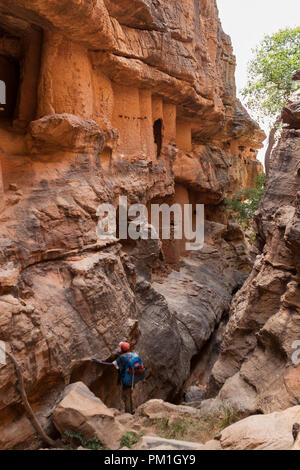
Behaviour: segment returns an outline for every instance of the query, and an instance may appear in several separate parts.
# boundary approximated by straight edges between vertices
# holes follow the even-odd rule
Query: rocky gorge
[[[90,399],[96,410],[86,412],[83,432],[103,437],[103,429],[95,428],[94,415],[101,415],[106,429],[112,429],[112,442],[103,443],[109,448],[117,448],[125,425],[140,427],[120,414],[120,392],[115,373],[91,362],[96,357],[104,361],[114,361],[121,339],[130,341],[147,366],[147,379],[135,389],[134,400],[141,411],[153,399],[180,404],[189,385],[196,385],[206,394],[201,410],[230,406],[243,416],[277,413],[291,408],[286,429],[288,447],[293,447],[292,432],[287,430],[299,418],[300,382],[299,366],[292,362],[293,346],[300,338],[299,253],[300,200],[299,97],[295,96],[282,113],[287,126],[271,158],[264,199],[255,218],[256,236],[254,264],[243,230],[227,216],[223,199],[252,184],[263,169],[256,158],[265,136],[236,97],[235,62],[229,37],[222,30],[215,0],[118,0],[32,0],[0,1],[0,79],[5,85],[6,101],[0,113],[0,338],[21,366],[28,400],[41,425],[51,437],[77,426],[64,415],[64,406],[74,405],[77,393],[90,411]],[[153,204],[205,205],[205,244],[200,251],[186,251],[185,240],[145,239],[103,240],[96,235],[99,205],[107,202],[117,208],[119,196],[127,196],[128,206],[139,203],[149,207]],[[0,366],[0,449],[36,449],[43,445],[23,407],[12,361]],[[224,432],[214,447],[237,447]]]

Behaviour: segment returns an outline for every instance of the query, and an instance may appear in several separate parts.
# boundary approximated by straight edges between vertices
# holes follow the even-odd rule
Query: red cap
[[[122,351],[124,352],[128,352],[130,349],[130,344],[126,342],[121,342],[119,345]]]

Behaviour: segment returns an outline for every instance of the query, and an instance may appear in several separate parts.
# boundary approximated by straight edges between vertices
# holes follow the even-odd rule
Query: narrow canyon
[[[281,140],[273,153],[267,177],[265,196],[255,217],[256,240],[252,247],[240,226],[229,216],[223,201],[239,190],[253,185],[264,169],[256,157],[266,136],[237,98],[235,82],[235,59],[229,37],[223,32],[215,0],[9,0],[0,0],[0,80],[4,85],[6,100],[0,108],[0,339],[13,354],[22,370],[28,400],[44,430],[53,437],[57,434],[51,416],[67,385],[83,382],[108,408],[119,408],[121,391],[117,384],[117,371],[94,365],[93,358],[111,362],[116,358],[120,341],[126,339],[142,357],[148,372],[145,380],[133,391],[136,407],[156,398],[178,405],[191,385],[199,386],[205,396],[204,407],[211,408],[224,401],[245,416],[271,413],[300,405],[300,367],[292,362],[293,344],[300,339],[300,137],[299,94],[283,110],[285,126]],[[129,239],[101,240],[96,233],[99,205],[109,203],[117,209],[120,196],[127,196],[128,206],[135,204],[193,205],[192,220],[195,224],[197,204],[204,204],[206,242],[200,251],[187,251],[185,240],[169,239]],[[13,362],[0,365],[0,449],[38,449],[43,445],[23,407]]]

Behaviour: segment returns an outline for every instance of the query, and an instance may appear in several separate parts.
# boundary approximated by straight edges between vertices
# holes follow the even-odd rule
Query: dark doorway
[[[159,119],[155,121],[153,127],[154,137],[154,141],[157,147],[157,158],[159,158],[161,153],[162,145],[162,132],[163,124],[162,119]]]
[[[20,74],[18,61],[15,60],[9,57],[1,56],[0,54],[0,82],[1,90],[0,97],[3,97],[3,91],[5,88],[5,102],[0,102],[0,118],[12,120],[15,116],[15,111],[18,97]]]

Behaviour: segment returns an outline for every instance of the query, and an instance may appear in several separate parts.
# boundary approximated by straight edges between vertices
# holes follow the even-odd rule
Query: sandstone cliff
[[[235,63],[229,38],[221,30],[215,0],[168,1],[164,0],[80,0],[9,0],[0,0],[0,78],[6,86],[6,102],[0,113],[0,337],[13,351],[23,370],[29,399],[43,424],[49,427],[49,412],[66,384],[82,380],[109,405],[116,405],[115,377],[92,364],[90,358],[96,356],[108,361],[114,357],[119,341],[125,338],[136,343],[146,360],[150,377],[137,400],[144,400],[154,395],[174,399],[189,376],[192,358],[198,355],[229,308],[232,293],[242,284],[242,271],[249,269],[242,233],[229,229],[220,204],[226,195],[252,182],[262,168],[255,158],[264,135],[236,99],[234,76]],[[107,243],[96,237],[97,209],[102,201],[117,205],[119,195],[127,195],[129,203],[173,202],[206,204],[207,242],[210,246],[201,254],[190,257],[179,243]],[[38,446],[34,431],[21,406],[12,364],[0,367],[0,448]],[[182,303],[176,303],[173,294],[177,288],[182,294]],[[165,270],[165,277],[158,276]]]
[[[300,258],[300,192],[300,121],[299,116],[300,94],[296,92],[282,112],[283,120],[286,124],[279,142],[272,154],[264,199],[256,216],[256,226],[258,247],[260,251],[251,274],[241,290],[233,301],[220,357],[214,367],[210,384],[210,394],[214,395],[221,387],[219,397],[230,402],[234,406],[245,413],[261,412],[266,413],[283,409],[293,405],[299,405],[300,395],[300,368],[299,363],[300,329],[300,292],[299,288]]]

